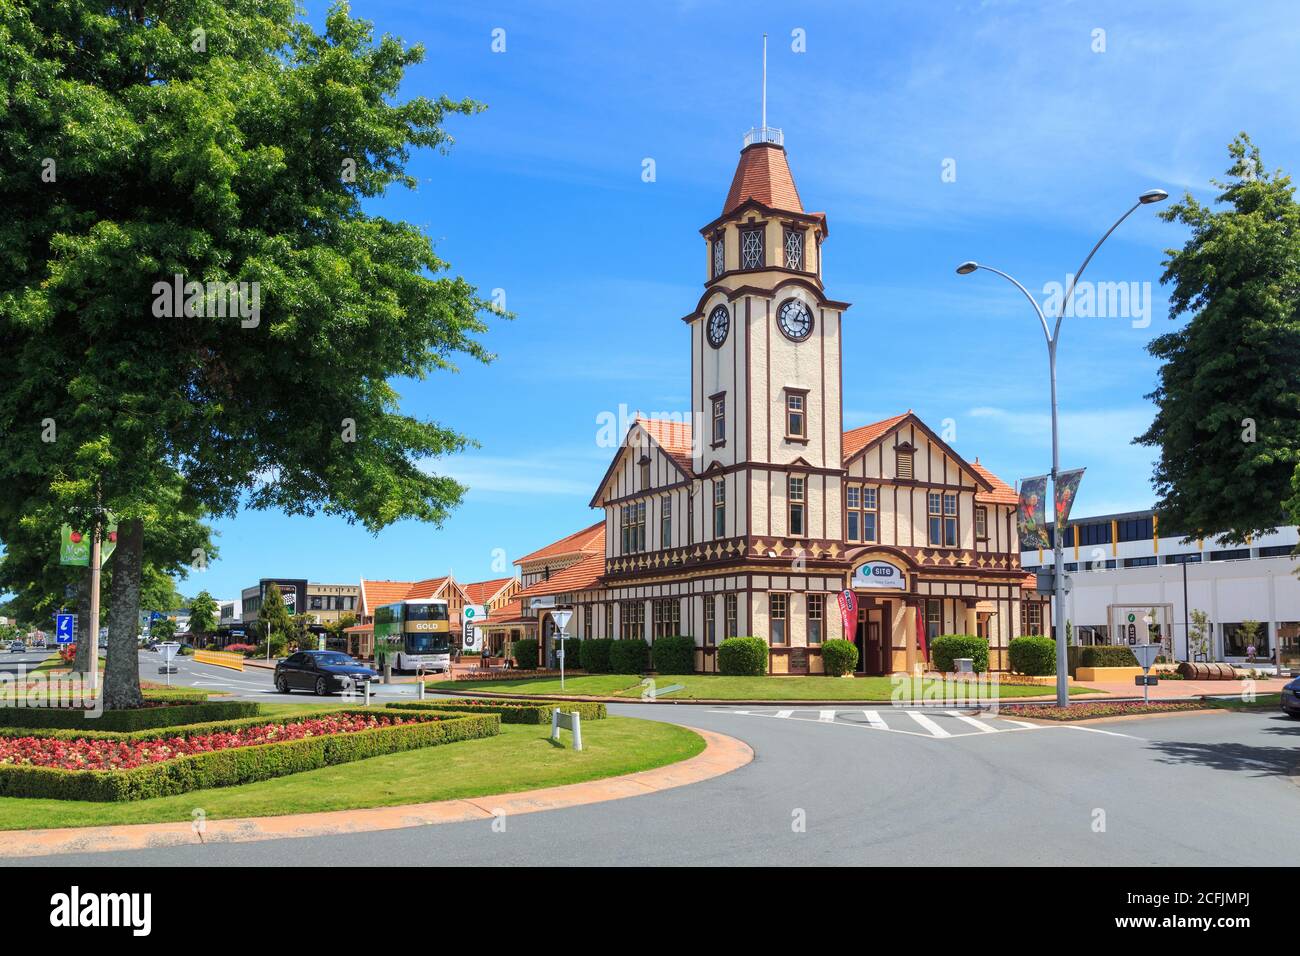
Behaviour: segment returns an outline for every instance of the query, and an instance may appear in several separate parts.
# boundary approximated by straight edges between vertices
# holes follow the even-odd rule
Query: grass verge
[[[660,699],[686,700],[697,699],[745,700],[851,700],[890,701],[894,695],[894,683],[891,677],[846,678],[765,676],[761,677],[737,677],[708,674],[661,675],[654,679],[657,689],[681,684],[681,689],[657,694]],[[430,690],[466,693],[507,693],[537,695],[561,695],[640,698],[644,689],[641,678],[635,675],[583,675],[566,679],[563,692],[558,678],[546,677],[467,682],[443,681],[427,684]],[[1054,685],[1019,685],[999,684],[999,699],[1054,695]],[[1100,693],[1087,687],[1070,687],[1071,695]]]
[[[584,751],[576,752],[549,742],[549,727],[534,725],[503,725],[499,736],[382,756],[254,783],[126,803],[102,803],[45,799],[0,798],[0,829],[50,828],[191,820],[196,809],[211,819],[278,815],[396,805],[515,792],[586,781],[659,767],[695,756],[705,748],[701,736],[678,725],[627,718],[610,718],[583,724]]]

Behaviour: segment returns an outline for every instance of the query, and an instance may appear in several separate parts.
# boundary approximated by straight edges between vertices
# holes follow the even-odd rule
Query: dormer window
[[[787,269],[802,271],[805,269],[804,256],[805,234],[803,230],[785,227],[783,238],[784,264]]]
[[[743,229],[740,234],[741,238],[741,269],[755,269],[762,268],[764,264],[764,252],[763,245],[764,227],[760,226]]]
[[[721,275],[725,270],[725,250],[723,237],[720,235],[712,241],[712,276],[715,278]]]

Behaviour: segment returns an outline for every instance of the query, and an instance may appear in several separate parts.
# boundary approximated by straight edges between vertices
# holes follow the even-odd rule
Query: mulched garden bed
[[[1211,709],[1202,701],[1163,701],[1146,704],[1139,702],[1116,702],[1095,701],[1074,703],[1067,708],[1051,706],[1000,705],[999,716],[1016,716],[1059,721],[1085,720],[1107,717],[1127,716]]]

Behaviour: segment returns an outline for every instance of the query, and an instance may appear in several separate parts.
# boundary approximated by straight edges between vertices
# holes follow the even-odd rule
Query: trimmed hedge
[[[1014,637],[1009,644],[1009,657],[1011,669],[1015,672],[1030,676],[1048,676],[1056,673],[1056,642],[1051,638],[1039,635]]]
[[[498,735],[501,718],[495,714],[446,714],[441,717],[431,713],[417,715],[420,723],[314,737],[195,754],[127,770],[87,770],[77,771],[20,765],[0,765],[0,796],[81,800],[108,802],[149,799],[203,789],[238,785],[373,757],[458,741]]]
[[[642,674],[647,669],[649,661],[649,645],[643,640],[634,638],[613,641],[610,651],[609,658],[611,672],[619,674]]]
[[[693,638],[684,636],[664,636],[656,639],[652,647],[653,670],[663,674],[693,674],[695,670],[695,642]]]
[[[822,655],[824,672],[829,676],[839,677],[852,672],[856,667],[858,660],[858,648],[853,642],[841,639],[831,639],[824,642],[822,646]]]
[[[514,643],[512,652],[517,668],[533,670],[537,668],[539,642],[534,638],[523,638]]]
[[[607,718],[607,710],[604,703],[585,701],[560,702],[484,699],[465,699],[453,701],[394,702],[388,705],[388,709],[480,713],[498,714],[503,724],[550,724],[552,712],[558,708],[567,714],[577,710],[583,720],[598,720]]]
[[[1080,657],[1080,666],[1087,667],[1130,667],[1139,666],[1137,659],[1130,649],[1126,646],[1088,646],[1083,648]]]
[[[48,728],[65,729],[84,728],[88,730],[126,732],[154,728],[168,728],[255,716],[262,714],[260,705],[252,701],[212,701],[195,703],[192,698],[180,697],[181,703],[164,706],[104,711],[98,716],[91,716],[89,711],[69,708],[0,707],[0,728]],[[149,700],[165,699],[160,696],[150,696]]]
[[[954,672],[956,668],[954,662],[957,658],[972,658],[974,672],[983,673],[988,671],[989,663],[989,646],[987,640],[976,636],[961,634],[949,634],[936,636],[931,643],[931,659],[936,670],[943,673]]]
[[[614,643],[613,639],[603,638],[584,640],[581,645],[580,660],[582,668],[590,674],[601,673],[611,673],[610,660],[610,650]]]
[[[721,674],[732,676],[765,676],[768,670],[768,644],[762,637],[730,637],[721,642],[717,651],[718,669]]]
[[[86,739],[117,740],[127,742],[162,739],[172,737],[185,738],[196,735],[235,731],[248,727],[270,723],[291,724],[337,712],[331,708],[323,707],[279,717],[264,715],[173,726],[156,727],[130,731],[117,731],[50,728],[0,727],[0,737],[33,737],[69,740]]]

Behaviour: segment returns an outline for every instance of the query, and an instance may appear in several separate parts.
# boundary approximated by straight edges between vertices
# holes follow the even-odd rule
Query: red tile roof
[[[723,210],[723,216],[727,215],[749,199],[753,199],[770,208],[787,211],[802,213],[803,207],[790,171],[784,149],[774,144],[760,143],[743,149]]]
[[[635,421],[667,455],[669,455],[686,476],[693,475],[692,459],[693,455],[692,432],[690,423],[637,417]]]
[[[492,628],[508,625],[538,624],[537,617],[524,617],[522,609],[522,601],[518,598],[513,598],[491,615],[486,623],[485,627]]]
[[[595,552],[603,554],[605,545],[605,524],[603,519],[590,526],[515,560],[515,564],[519,565],[528,562],[567,555]]]
[[[842,457],[846,462],[864,448],[885,435],[911,414],[911,410],[887,419],[844,432],[843,441]]]
[[[439,593],[449,581],[449,575],[424,580],[411,584],[404,598],[408,600],[432,598],[439,595]]]
[[[576,592],[590,589],[598,586],[605,567],[603,549],[600,553],[593,553],[574,564],[551,574],[548,579],[540,580],[519,592],[520,598]]]
[[[461,587],[471,603],[486,605],[516,579],[512,577],[505,577],[486,581],[467,583]]]
[[[371,616],[376,608],[403,600],[411,586],[411,582],[403,582],[384,580],[371,580],[361,579],[361,612]]]
[[[992,490],[977,492],[975,497],[977,501],[1016,506],[1018,502],[1018,497],[1014,489],[980,463],[977,457],[970,465],[973,469],[992,486]]]
[[[1022,581],[1022,589],[1032,590],[1036,590],[1037,586],[1037,580],[1036,575],[1031,574],[1027,574]]]

